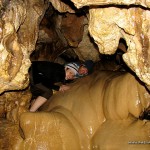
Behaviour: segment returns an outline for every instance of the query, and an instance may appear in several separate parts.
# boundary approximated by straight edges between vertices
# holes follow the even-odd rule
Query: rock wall
[[[1,30],[0,35],[1,40],[0,45],[0,57],[1,55],[0,62],[1,67],[0,70],[0,93],[10,90],[15,90],[22,89],[27,87],[29,82],[28,78],[28,70],[31,64],[29,58],[31,53],[34,49],[38,34],[39,26],[39,24],[44,13],[48,5],[48,3],[46,4],[43,0],[33,1],[35,0],[30,1],[26,0],[25,1],[19,0],[17,1],[1,1],[1,10],[4,10],[1,12],[0,27]]]
[[[60,22],[56,23],[58,31],[54,33],[60,35],[60,30],[62,35],[60,39],[68,43],[69,46],[78,48],[74,50],[80,59],[89,59],[91,56],[94,61],[99,61],[99,55],[98,51],[103,54],[113,54],[117,49],[120,38],[125,39],[128,47],[127,52],[123,56],[123,58],[126,63],[146,85],[149,89],[150,81],[150,70],[149,38],[150,34],[149,27],[149,2],[145,1],[109,1],[92,1],[88,0],[77,1],[73,0],[67,4],[59,0],[55,1],[50,1],[54,8],[62,12],[76,13],[80,14],[77,7],[90,6],[84,10],[83,7],[84,16],[77,16],[73,14],[66,14],[66,18],[61,17]],[[20,0],[16,1],[1,1],[1,18],[0,22],[1,28],[1,44],[0,48],[1,56],[0,83],[1,81],[0,93],[8,90],[21,89],[26,88],[29,82],[28,77],[28,70],[31,64],[29,59],[31,54],[35,48],[35,45],[38,37],[39,25],[45,12],[48,7],[49,3],[41,0],[37,1],[23,1]],[[83,33],[85,19],[88,19],[88,26],[89,32],[95,43],[97,44],[98,48],[92,48],[91,45],[83,48],[83,41],[89,40],[86,35],[87,31],[85,27],[85,33]],[[55,48],[51,55],[59,55],[66,50],[61,48],[59,53]],[[73,30],[73,23],[78,27]],[[43,27],[39,35],[43,36],[42,33]],[[56,59],[55,56],[52,57]]]

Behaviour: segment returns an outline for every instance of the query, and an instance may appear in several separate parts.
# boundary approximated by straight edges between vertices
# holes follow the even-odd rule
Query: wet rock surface
[[[42,106],[39,112],[32,113],[28,112],[22,114],[20,120],[20,127],[24,134],[25,138],[18,136],[17,139],[19,139],[23,142],[15,142],[15,146],[21,149],[27,148],[37,149],[38,147],[52,149],[63,149],[65,146],[65,149],[102,149],[109,149],[113,148],[119,150],[120,148],[125,149],[135,148],[135,149],[139,147],[139,145],[130,143],[131,142],[148,142],[145,144],[141,144],[140,143],[140,148],[149,149],[150,123],[149,121],[143,120],[144,121],[139,120],[139,116],[144,109],[148,107],[150,100],[148,91],[139,82],[134,76],[128,73],[124,72],[97,71],[91,75],[72,83],[71,88],[69,91],[63,93],[59,92],[53,95],[50,100],[46,101],[48,102]],[[131,92],[133,93],[129,93],[128,88],[130,87]]]
[[[100,0],[95,1],[89,0],[73,0],[68,2],[57,0],[51,0],[47,1],[43,0],[4,0],[0,2],[0,95],[0,149],[8,150],[12,149],[16,150],[29,149],[86,149],[108,149],[112,148],[117,149],[149,149],[150,134],[149,113],[150,97],[149,93],[150,87],[150,52],[149,48],[150,42],[150,9],[150,2],[135,0],[130,1],[122,0],[118,1]],[[91,76],[78,80],[72,84],[72,89],[65,93],[56,93],[49,102],[41,108],[41,111],[36,113],[28,113],[31,97],[30,88],[27,88],[29,84],[29,76],[28,71],[31,64],[31,60],[41,60],[58,61],[62,63],[67,61],[63,58],[85,61],[84,60],[91,59],[98,64],[96,70]],[[100,57],[103,55],[111,55],[116,53],[119,48],[123,53],[121,57],[114,56],[119,63],[120,57],[132,71],[132,76],[120,63],[117,67],[113,61],[113,63],[103,60],[109,57]],[[124,39],[126,46],[120,46],[120,39]],[[101,70],[112,70],[108,72],[101,72]],[[114,72],[119,69],[121,72]]]

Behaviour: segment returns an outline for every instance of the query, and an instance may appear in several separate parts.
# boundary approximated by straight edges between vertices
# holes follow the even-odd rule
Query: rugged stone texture
[[[89,30],[91,35],[94,39],[98,46],[101,53],[110,54],[114,53],[118,46],[118,42],[120,38],[124,38],[126,40],[128,47],[128,51],[123,57],[128,66],[132,69],[143,82],[147,84],[148,88],[150,84],[149,73],[149,37],[149,10],[145,10],[140,8],[135,7],[131,8],[123,8],[109,7],[100,9],[96,8],[91,8],[89,18]],[[2,84],[1,92],[11,89],[20,89],[26,87],[28,83],[28,76],[27,72],[30,65],[29,56],[35,47],[37,36],[38,26],[40,21],[38,17],[42,16],[45,10],[45,8],[42,13],[38,5],[38,1],[36,4],[24,3],[21,1],[16,1],[18,2],[11,1],[9,5],[8,4],[6,8],[5,14],[2,15],[2,20],[1,25],[3,25],[5,29],[2,35],[1,49],[1,53],[3,57],[3,61],[1,63],[2,68],[1,69],[1,80]],[[79,21],[80,19],[75,20],[73,19],[75,15],[71,15],[67,14],[67,19],[69,15],[69,21],[67,21],[65,17],[61,19],[61,29],[62,33],[70,46],[77,47],[80,41],[82,41],[83,24]],[[44,26],[39,33],[40,36],[39,41],[44,40],[53,35],[53,37],[57,37],[58,31],[53,33],[52,30],[48,30]],[[81,59],[89,59],[90,56],[82,56],[87,53],[85,51],[86,47],[81,48],[81,43],[79,48],[76,52]],[[76,26],[78,27],[79,31],[75,30],[72,30],[72,24],[77,22],[82,24]],[[61,54],[59,52],[55,52],[51,51],[52,55],[57,55]],[[37,22],[38,23],[29,24],[30,20]],[[96,58],[98,56],[95,52],[96,57],[93,58],[93,60],[99,60]],[[7,12],[8,7],[10,10],[13,9],[16,11],[11,11]],[[13,49],[13,54],[10,53],[9,49]],[[37,15],[37,19],[34,15],[30,16],[31,13]],[[33,8],[33,11],[31,5],[37,6]],[[46,35],[42,33],[47,32],[47,37]],[[29,9],[26,12],[26,6]],[[64,48],[59,51],[63,52]],[[31,33],[29,37],[27,33]],[[57,59],[53,56],[53,60]],[[13,16],[13,19],[9,16]],[[71,25],[67,25],[68,22]],[[26,30],[28,32],[23,32]],[[34,16],[34,19],[31,17]],[[78,18],[82,18],[82,16]]]
[[[31,93],[29,88],[21,91],[6,92],[2,95],[0,97],[0,119],[1,117],[5,118],[11,122],[17,123],[21,114],[24,112],[28,111],[29,106],[29,102],[31,98]]]
[[[77,54],[80,60],[89,60],[87,59],[91,60],[90,59],[94,61],[94,62],[98,62],[100,60],[99,55],[99,53],[97,45],[93,42],[90,41],[94,40],[90,37],[88,30],[88,25],[84,25],[84,32],[82,41],[79,43],[78,47],[74,49],[76,54]]]
[[[67,2],[65,3],[60,0],[49,0],[52,4],[55,9],[62,13],[67,12],[71,13],[75,13],[75,9],[74,11],[70,5],[68,5],[69,2],[70,4],[69,0],[68,3]],[[74,8],[75,8],[75,7],[74,6]]]
[[[89,9],[90,14],[89,17],[89,30],[91,35],[94,39],[99,48],[100,53],[109,54],[114,54],[117,49],[120,38],[124,38],[126,40],[128,47],[127,53],[122,57],[126,63],[136,74],[147,86],[149,89],[150,83],[150,65],[149,42],[150,44],[149,37],[150,36],[149,29],[149,23],[150,25],[149,18],[149,11],[150,3],[148,0],[147,1],[131,0],[133,1],[119,0],[121,1],[99,0],[95,1],[89,0],[72,0],[76,7],[80,8],[84,6],[90,6]],[[58,11],[62,5],[63,10],[69,10],[65,3],[58,1],[54,2],[63,4],[58,6]],[[77,51],[80,58],[84,54],[84,49]],[[56,4],[52,3],[56,6]],[[101,5],[105,5],[104,7]],[[116,7],[112,7],[115,5]]]
[[[73,14],[71,14],[67,13],[62,19],[61,26],[61,30],[64,36],[68,42],[69,45],[73,47],[77,47],[78,45],[82,40],[82,38],[84,30],[84,18],[86,17],[82,16],[84,15],[80,16]]]
[[[71,0],[75,5],[78,9],[79,8],[84,6],[88,6],[92,5],[93,6],[98,5],[96,6],[103,5],[128,5],[126,6],[133,5],[140,5],[144,7],[150,7],[150,3],[149,0],[144,0],[146,1],[140,0],[93,0],[95,1],[91,0]]]
[[[127,8],[108,7],[106,8],[100,9],[96,8],[90,9],[90,13],[89,28],[90,33],[93,37],[98,46],[101,53],[107,54],[111,54],[115,53],[116,49],[117,49],[120,38],[122,38],[126,40],[128,48],[126,53],[123,56],[123,58],[126,63],[137,75],[141,80],[149,86],[150,84],[150,55],[149,51],[150,51],[149,47],[150,41],[149,42],[150,32],[149,27],[150,23],[149,18],[150,11],[139,8],[134,7],[126,9]]]
[[[6,1],[5,4],[1,3],[3,9],[1,9],[1,49],[1,55],[2,59],[1,64],[1,69],[0,73],[1,77],[1,93],[4,91],[14,89],[21,89],[25,88],[28,84],[28,70],[30,63],[29,56],[34,49],[37,38],[38,33],[38,29],[39,23],[45,11],[47,4],[42,1],[36,2],[32,1],[32,2],[25,1],[24,4],[21,0],[19,1]],[[101,53],[110,54],[114,53],[118,46],[118,42],[121,37],[125,39],[127,43],[128,47],[127,53],[123,55],[123,57],[128,66],[132,69],[143,82],[149,87],[150,83],[149,74],[149,59],[149,10],[145,10],[141,8],[136,7],[126,8],[122,8],[110,7],[106,8],[90,8],[89,23],[89,30],[91,35],[94,39],[98,46]],[[62,29],[64,36],[66,39],[71,46],[77,47],[82,38],[81,39],[82,32],[73,32],[69,30],[73,27],[68,25],[66,29],[62,20]],[[53,33],[49,30],[43,27],[39,32],[40,40],[47,39],[52,35],[55,36],[59,32]],[[81,59],[86,59],[90,57],[86,55],[86,51],[84,54],[86,47],[81,48],[82,42],[79,47],[79,51],[75,51]],[[69,17],[72,25],[72,19],[74,24],[76,21],[81,23],[78,27],[78,29],[83,30],[83,25],[79,20],[75,21],[72,17]],[[52,55],[58,55],[61,53],[52,51]],[[98,60],[95,52],[96,57],[92,58],[94,60]],[[52,4],[61,1],[53,1]],[[66,18],[60,18],[64,20],[66,24]],[[42,32],[47,32],[47,36]],[[61,49],[61,52],[65,51],[65,49]],[[68,28],[69,32],[65,32]],[[149,3],[145,1],[146,5]],[[52,60],[56,59],[54,56]],[[76,16],[74,15],[67,15],[70,16]],[[31,19],[33,23],[31,25]],[[87,52],[91,54],[91,51]],[[40,7],[43,5],[45,7]],[[69,36],[71,34],[74,36]],[[141,4],[139,1],[139,5]],[[76,40],[76,36],[78,37]],[[82,56],[85,54],[86,56]]]
[[[28,86],[28,70],[30,66],[30,62],[29,57],[31,53],[34,49],[38,34],[38,30],[40,21],[48,4],[47,4],[42,0],[34,0],[30,1],[26,0],[26,1],[19,0],[17,1],[5,1],[8,3],[1,5],[3,6],[5,11],[1,13],[2,16],[0,22],[1,29],[0,36],[1,40],[0,47],[0,57],[1,55],[0,62],[0,94],[4,91],[18,89],[22,89]]]

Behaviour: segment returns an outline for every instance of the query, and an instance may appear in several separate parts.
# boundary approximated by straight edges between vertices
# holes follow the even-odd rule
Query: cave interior
[[[150,7],[148,3],[137,2],[129,4],[126,2],[119,3],[99,0],[93,4],[91,0],[83,0],[83,3],[77,0],[68,1],[64,0],[37,0],[13,1],[4,0],[1,2],[0,22],[1,30],[1,56],[0,61],[3,66],[1,70],[1,76],[0,115],[0,150],[21,150],[40,149],[44,150],[48,149],[76,149],[74,150],[83,149],[88,150],[97,149],[102,149],[106,150],[113,149],[135,149],[139,148],[148,150],[150,147],[150,99],[150,63],[149,54],[150,20]],[[72,84],[75,94],[71,90],[68,94],[64,94],[55,93],[51,103],[45,105],[35,114],[28,112],[33,96],[30,90],[29,72],[32,61],[49,61],[62,64],[63,65],[67,63],[76,61],[83,62],[91,59],[94,63],[93,73],[87,77],[78,80]],[[81,95],[92,91],[94,95],[92,105],[88,100],[84,103],[80,101],[89,98]],[[142,85],[141,94],[131,91],[133,87],[128,82]],[[108,94],[112,92],[122,93],[121,88],[128,92],[121,98],[123,99],[118,101],[120,94]],[[106,101],[101,103],[97,100],[101,95],[105,95]],[[132,106],[132,100],[134,94],[141,99],[133,101]],[[102,83],[102,89],[98,94],[99,86],[95,83]],[[123,102],[124,97],[127,99],[127,104]],[[128,112],[127,116],[122,112],[123,110]],[[125,74],[129,74],[133,77],[126,77]],[[79,102],[75,102],[75,98],[80,99]],[[115,104],[107,107],[107,103]],[[112,89],[118,87],[118,92]],[[115,114],[120,111],[120,116]],[[66,103],[60,101],[66,99]],[[144,98],[140,95],[146,94]],[[32,130],[38,132],[33,134]],[[95,108],[90,108],[93,104]],[[36,131],[37,126],[40,131]],[[108,87],[105,92],[105,86]],[[50,127],[44,124],[50,124]],[[116,133],[116,139],[113,138]],[[115,81],[110,82],[113,78]],[[99,109],[104,111],[104,116],[103,113]],[[79,84],[83,88],[78,87]],[[90,109],[88,113],[86,109]],[[119,104],[121,106],[118,110]],[[86,92],[83,92],[84,88]]]

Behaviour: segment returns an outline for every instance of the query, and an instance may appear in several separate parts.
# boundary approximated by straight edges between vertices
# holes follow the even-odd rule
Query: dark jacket
[[[60,82],[64,84],[65,82],[65,70],[64,66],[60,64],[47,61],[33,61],[31,66],[33,83],[36,84],[41,83],[48,88],[54,89],[55,90],[59,90],[59,86],[53,84]]]

